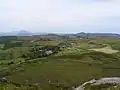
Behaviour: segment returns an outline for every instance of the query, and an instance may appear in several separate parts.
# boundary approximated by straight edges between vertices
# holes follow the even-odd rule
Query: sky
[[[53,32],[62,33],[81,32],[92,32],[113,33],[120,33],[120,0],[0,0],[0,32],[8,32],[13,31],[26,30],[32,32]]]

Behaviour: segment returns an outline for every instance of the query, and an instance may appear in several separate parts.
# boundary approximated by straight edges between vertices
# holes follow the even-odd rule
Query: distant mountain
[[[83,32],[75,34],[62,34],[48,33],[41,33],[37,32],[39,33],[33,33],[25,30],[21,30],[19,31],[15,31],[3,33],[0,33],[0,36],[27,36],[40,35],[42,37],[55,37],[53,38],[57,37],[61,37],[60,36],[69,38],[78,37],[92,37],[96,36],[105,37],[115,37],[120,38],[120,34],[108,33],[85,33]]]
[[[32,36],[34,34],[25,30],[21,30],[19,31],[15,31],[3,33],[0,33],[0,36]]]
[[[85,37],[95,36],[108,37],[119,37],[120,39],[120,34],[108,33],[88,33],[80,32],[82,33],[77,33],[76,36],[80,36]]]
[[[32,33],[24,30],[20,30],[17,34],[17,36],[32,36],[34,34]]]

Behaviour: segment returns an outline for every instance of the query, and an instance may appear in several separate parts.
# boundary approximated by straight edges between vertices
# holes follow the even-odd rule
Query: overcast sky
[[[0,32],[14,31],[21,30],[26,30],[34,32],[80,32],[107,32],[120,33],[120,0],[0,0]]]

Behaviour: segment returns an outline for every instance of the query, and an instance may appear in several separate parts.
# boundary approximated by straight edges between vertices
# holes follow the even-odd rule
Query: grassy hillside
[[[36,40],[36,38],[31,38],[29,41],[25,39],[28,37],[22,37],[22,46],[16,47],[18,46],[14,46],[10,48],[4,49],[6,50],[3,49],[2,48],[0,52],[4,55],[9,58],[0,59],[0,64],[1,62],[0,68],[1,72],[3,69],[7,74],[1,75],[1,77],[6,77],[7,81],[8,82],[2,81],[1,85],[3,85],[0,87],[4,88],[8,87],[9,88],[4,90],[62,90],[72,90],[73,85],[74,86],[78,86],[85,82],[94,78],[120,76],[120,59],[119,61],[120,55],[119,50],[120,46],[119,45],[120,39],[114,38],[105,38],[100,37],[94,38],[78,38],[62,39],[63,37],[58,41],[57,39],[49,41],[49,40],[45,41],[41,40]],[[21,57],[26,54],[31,56],[31,55],[34,56],[34,59],[26,59],[26,57]],[[53,54],[49,54],[44,56],[44,53],[45,53],[52,50],[58,50]],[[59,47],[60,50],[52,48],[55,47]],[[10,43],[15,43],[14,40]],[[28,52],[29,53],[32,52],[31,54],[27,54]],[[39,57],[39,55],[43,55],[43,56]],[[20,39],[21,38],[17,39],[19,41]],[[105,46],[109,46],[109,48],[107,47]],[[35,50],[33,51],[30,50]]]

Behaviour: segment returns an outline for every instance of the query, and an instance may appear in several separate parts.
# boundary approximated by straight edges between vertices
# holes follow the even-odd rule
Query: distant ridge
[[[120,34],[110,33],[88,33],[80,32],[82,33],[77,33],[76,36],[80,36],[85,37],[95,36],[108,37],[120,37]]]
[[[20,30],[17,34],[17,36],[32,36],[34,34],[32,33],[24,30]]]
[[[32,36],[34,34],[30,32],[25,30],[21,30],[19,31],[15,31],[3,33],[0,33],[0,36]]]
[[[39,33],[33,33],[25,30],[21,30],[19,31],[15,31],[3,33],[0,33],[0,36],[30,36],[37,35],[41,35],[45,36],[43,35],[48,36],[58,36],[56,35],[60,36],[73,37],[91,37],[94,36],[92,37],[96,36],[107,37],[115,37],[120,38],[120,34],[110,33],[87,33],[83,32],[74,34],[66,34],[52,33],[41,33],[37,32]]]

